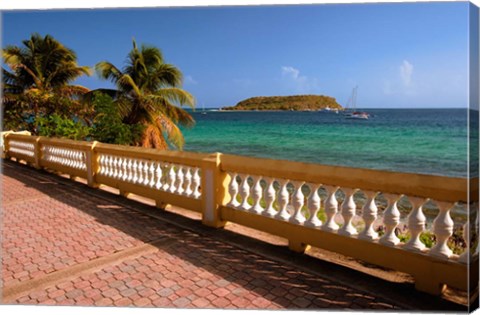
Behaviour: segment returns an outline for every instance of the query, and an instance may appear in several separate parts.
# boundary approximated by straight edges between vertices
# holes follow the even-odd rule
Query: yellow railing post
[[[41,137],[37,137],[35,138],[34,147],[34,159],[35,157],[34,167],[37,169],[41,169],[41,163],[40,165],[41,157],[41,142],[40,144]]]
[[[3,136],[3,154],[5,159],[10,159],[9,154],[9,135],[8,133]]]
[[[219,228],[224,226],[226,222],[221,218],[219,208],[225,201],[228,196],[227,183],[227,174],[220,169],[221,157],[221,153],[215,153],[202,160],[201,176],[202,210],[202,223],[208,226]]]
[[[87,176],[87,180],[88,186],[96,188],[98,187],[98,185],[95,179],[98,169],[98,155],[95,151],[95,146],[96,146],[98,142],[94,141],[90,147],[86,152],[86,156]]]

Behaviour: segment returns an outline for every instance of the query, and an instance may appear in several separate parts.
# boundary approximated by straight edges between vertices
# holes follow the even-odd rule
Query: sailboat
[[[205,115],[208,113],[205,111],[205,107],[203,102],[202,105],[202,113],[200,114]]]
[[[345,115],[347,119],[360,119],[365,120],[369,119],[369,114],[365,112],[360,112],[356,111],[356,100],[357,96],[358,86],[354,86],[356,87],[352,90],[352,93],[347,103],[344,115]],[[349,107],[351,106],[353,110],[353,112],[349,112]]]

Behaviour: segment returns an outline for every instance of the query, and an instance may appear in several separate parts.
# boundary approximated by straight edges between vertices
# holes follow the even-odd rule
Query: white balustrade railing
[[[75,169],[82,170],[87,170],[86,152],[82,150],[74,149],[60,146],[50,145],[44,145],[41,147],[42,157],[43,161],[52,163],[64,166]]]
[[[9,149],[12,153],[16,153],[31,157],[34,157],[35,154],[34,149],[34,144],[30,142],[25,142],[17,140],[12,140],[10,141],[9,142]]]
[[[461,261],[465,260],[465,254],[460,257],[452,252],[448,245],[448,240],[452,236],[454,224],[450,214],[454,203],[436,202],[438,214],[433,221],[433,227],[431,231],[425,231],[426,218],[423,212],[424,205],[428,202],[429,198],[408,197],[407,201],[411,204],[412,208],[407,217],[402,219],[397,204],[400,198],[407,198],[400,194],[382,194],[377,191],[362,190],[354,187],[341,187],[329,185],[256,175],[228,172],[229,177],[228,190],[231,199],[224,206],[238,210],[309,228],[318,229],[332,233],[377,243],[388,246],[401,248],[405,250],[424,253],[442,259]],[[436,240],[433,248],[427,248],[420,238],[424,232],[429,232]],[[359,198],[354,197],[357,194],[365,196],[362,207],[359,203]],[[318,191],[323,187],[325,198],[322,199]],[[401,232],[407,241],[401,242],[398,235]],[[386,205],[378,200],[380,195],[386,200]],[[384,212],[379,214],[379,207],[385,208]],[[320,220],[319,213],[323,213],[324,221]],[[401,224],[404,231],[398,228]],[[383,231],[378,226],[384,226]],[[383,235],[378,235],[381,230]]]
[[[111,154],[98,153],[98,175],[124,182],[146,187],[151,189],[170,193],[196,199],[201,198],[200,185],[201,179],[199,175],[199,168],[190,166],[165,162]]]

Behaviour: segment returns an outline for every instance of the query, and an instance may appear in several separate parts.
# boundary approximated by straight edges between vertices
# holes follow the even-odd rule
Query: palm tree
[[[102,79],[111,80],[116,86],[117,90],[100,90],[114,96],[118,109],[122,116],[123,122],[129,124],[139,124],[143,126],[142,138],[133,144],[161,149],[168,149],[170,145],[181,150],[184,144],[184,139],[178,125],[189,127],[194,124],[194,120],[190,114],[180,107],[186,105],[194,108],[195,101],[193,96],[185,90],[181,89],[182,77],[180,70],[173,65],[165,63],[161,51],[155,47],[143,45],[139,49],[133,39],[133,49],[129,52],[126,64],[121,71],[111,63],[106,61],[99,62],[95,67],[98,74]]]
[[[60,97],[75,100],[90,90],[78,85],[69,84],[81,75],[90,75],[90,67],[78,66],[76,53],[62,44],[49,35],[43,37],[36,33],[31,35],[31,39],[22,41],[23,47],[13,46],[7,46],[2,52],[3,61],[11,70],[2,69],[3,75],[3,96],[4,110],[18,113],[28,108],[37,119],[40,113],[46,114],[60,110],[67,112],[72,109],[62,109],[57,107],[58,103],[51,101]],[[81,104],[76,101],[76,105]]]

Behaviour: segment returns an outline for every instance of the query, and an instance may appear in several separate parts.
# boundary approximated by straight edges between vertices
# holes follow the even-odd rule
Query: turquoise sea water
[[[241,112],[209,111],[205,116],[199,111],[192,113],[197,123],[194,128],[183,130],[186,142],[184,150],[199,152],[218,152],[250,156],[344,166],[461,177],[467,177],[467,109],[370,109],[366,110],[374,116],[368,120],[349,120],[342,115],[329,112]]]

